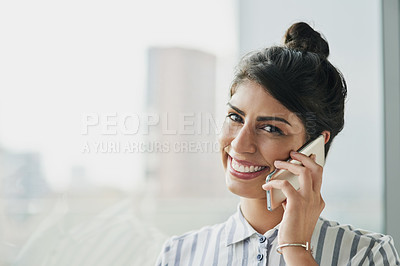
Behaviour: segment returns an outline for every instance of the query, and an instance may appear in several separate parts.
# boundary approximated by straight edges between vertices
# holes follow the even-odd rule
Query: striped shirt
[[[279,225],[268,231],[263,235],[255,231],[243,216],[238,205],[238,211],[225,222],[212,226],[203,227],[202,229],[171,238],[165,242],[156,264],[157,266],[202,265],[208,266],[215,265],[285,265],[284,257],[276,252],[278,241],[278,236]],[[394,247],[393,239],[389,236],[355,229],[348,225],[339,225],[338,223],[319,218],[313,233],[311,243],[314,258],[319,265],[381,265],[385,266],[400,265],[398,255]]]

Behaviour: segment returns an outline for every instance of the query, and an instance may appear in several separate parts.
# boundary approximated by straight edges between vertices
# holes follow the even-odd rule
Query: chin
[[[238,180],[233,177],[228,173],[226,173],[226,183],[227,187],[232,193],[241,197],[255,199],[262,199],[266,200],[266,191],[262,189],[262,182],[244,182],[240,180]]]

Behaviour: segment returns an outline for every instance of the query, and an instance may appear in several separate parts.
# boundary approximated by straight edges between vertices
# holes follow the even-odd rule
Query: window
[[[215,144],[218,127],[218,104],[225,101],[237,53],[237,33],[234,1],[165,1],[150,1],[116,2],[74,1],[51,3],[46,1],[3,3],[0,9],[2,40],[1,44],[0,151],[0,174],[1,202],[0,206],[1,264],[12,263],[17,257],[20,264],[38,262],[44,258],[58,265],[74,263],[71,259],[94,263],[108,244],[115,253],[121,252],[120,261],[136,259],[135,263],[152,265],[166,234],[179,233],[204,225],[204,221],[224,219],[231,198],[223,185],[223,176],[212,185],[213,180],[201,180],[207,166],[215,170],[214,178],[221,170]],[[142,238],[141,246],[124,237],[133,231],[122,231],[127,220]],[[197,223],[190,223],[194,209],[200,210]],[[218,205],[210,211],[210,204],[217,199],[222,199]],[[190,182],[182,182],[188,177],[192,178]],[[122,244],[130,247],[124,251]],[[221,186],[224,192],[216,191]],[[176,216],[182,223],[176,223]]]

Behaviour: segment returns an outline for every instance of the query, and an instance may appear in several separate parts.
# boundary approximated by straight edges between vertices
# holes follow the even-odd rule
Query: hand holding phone
[[[306,144],[297,151],[309,157],[312,153],[316,155],[316,163],[324,167],[325,159],[325,148],[324,150],[325,139],[323,135],[321,135],[314,140]],[[287,170],[282,169],[278,170],[276,169],[266,177],[266,184],[271,180],[287,180],[297,191],[300,187],[298,178],[299,177]],[[271,211],[280,206],[282,202],[287,198],[280,189],[272,189],[266,191],[267,203],[267,208]],[[289,159],[288,162],[296,164],[301,164],[298,160]]]

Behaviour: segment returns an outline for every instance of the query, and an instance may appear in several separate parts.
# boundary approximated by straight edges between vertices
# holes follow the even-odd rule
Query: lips
[[[234,176],[241,179],[246,179],[246,180],[255,178],[260,175],[265,173],[271,169],[267,166],[255,165],[251,163],[246,161],[236,160],[232,158],[232,157],[228,155],[228,168],[230,173]]]
[[[265,166],[249,165],[244,165],[244,164],[239,162],[232,158],[231,161],[231,165],[234,170],[238,172],[245,173],[251,172],[249,173],[251,173],[260,171],[266,168]]]

